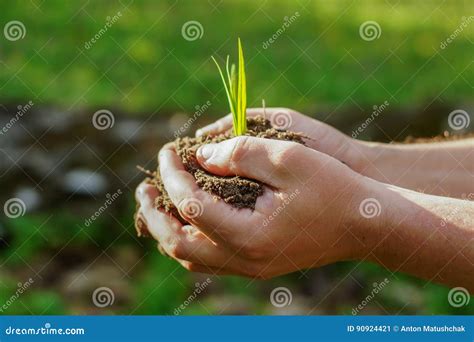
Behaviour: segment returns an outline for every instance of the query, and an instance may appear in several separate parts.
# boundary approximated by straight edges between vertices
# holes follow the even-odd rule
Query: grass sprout
[[[225,77],[222,69],[214,57],[211,57],[217,67],[223,83],[233,118],[233,131],[235,136],[243,135],[247,132],[246,109],[247,102],[246,85],[246,80],[244,58],[242,46],[240,38],[238,40],[238,73],[237,75],[235,64],[229,65],[229,56],[227,56],[225,70],[227,78]]]

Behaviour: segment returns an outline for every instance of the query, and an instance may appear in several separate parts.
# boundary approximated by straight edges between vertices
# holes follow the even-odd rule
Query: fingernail
[[[209,160],[212,156],[214,152],[214,144],[208,144],[201,146],[198,150],[198,156],[205,161]]]
[[[203,130],[202,129],[198,129],[195,134],[197,138],[198,137],[201,136],[203,134]]]
[[[138,237],[150,237],[151,235],[148,228],[146,221],[140,209],[136,214],[135,219],[135,228],[137,232]]]

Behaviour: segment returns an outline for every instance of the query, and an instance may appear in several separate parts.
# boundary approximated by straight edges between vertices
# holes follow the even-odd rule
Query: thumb
[[[200,147],[196,153],[197,159],[203,168],[214,174],[222,176],[232,176],[236,175],[257,180],[274,187],[280,188],[285,183],[285,179],[288,175],[288,171],[283,164],[288,157],[295,152],[295,148],[298,144],[290,142],[267,139],[245,136],[241,136],[215,144],[207,144]]]

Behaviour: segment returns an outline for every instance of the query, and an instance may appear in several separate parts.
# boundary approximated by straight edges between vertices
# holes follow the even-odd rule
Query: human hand
[[[448,142],[409,144],[388,144],[356,140],[346,135],[326,124],[290,109],[282,108],[266,108],[265,115],[274,126],[302,133],[309,138],[306,142],[306,146],[329,155],[343,162],[355,171],[367,177],[386,183],[418,191],[439,195],[447,195],[459,198],[464,194],[474,191],[474,183],[470,181],[474,168],[474,154],[471,153],[474,145],[474,138]],[[204,134],[216,134],[232,127],[232,115],[227,116],[197,131],[197,135]],[[264,110],[260,108],[247,109],[248,116],[264,115]],[[454,175],[449,178],[445,175]]]
[[[261,116],[265,116],[271,123],[274,127],[300,133],[309,138],[306,142],[306,146],[329,155],[343,162],[353,169],[359,172],[359,170],[365,147],[364,142],[353,139],[329,125],[288,108],[251,108],[247,110],[247,117]],[[224,117],[211,124],[201,128],[196,131],[196,137],[205,134],[215,135],[232,128],[232,114],[229,114]]]
[[[257,199],[255,210],[233,208],[222,201],[216,200],[197,186],[193,177],[185,170],[172,145],[167,145],[159,154],[160,173],[168,194],[183,216],[191,225],[183,225],[176,219],[153,208],[154,198],[158,195],[152,187],[142,183],[137,192],[137,197],[141,204],[140,212],[148,226],[149,231],[167,253],[189,270],[222,274],[235,274],[258,278],[265,278],[361,256],[367,246],[353,236],[362,236],[358,206],[364,195],[363,187],[366,179],[335,159],[297,143],[250,137],[237,137],[218,144],[205,145],[198,150],[197,157],[200,164],[211,173],[224,176],[237,175],[258,180],[265,184],[264,194]],[[195,206],[189,211],[187,205]]]

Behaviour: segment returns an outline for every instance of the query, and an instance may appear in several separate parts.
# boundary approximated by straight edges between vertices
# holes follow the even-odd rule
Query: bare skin
[[[395,271],[404,271],[425,279],[474,290],[474,202],[425,194],[384,183],[369,177],[369,170],[361,168],[364,158],[378,162],[376,170],[395,168],[378,155],[374,160],[371,156],[377,145],[355,141],[326,125],[291,111],[292,124],[289,128],[315,138],[306,147],[295,143],[247,137],[239,137],[217,144],[207,145],[198,150],[198,160],[205,169],[217,175],[239,175],[259,180],[266,185],[264,195],[258,198],[255,211],[244,209],[238,210],[214,199],[196,185],[192,176],[186,172],[172,145],[166,145],[159,154],[160,170],[166,190],[177,206],[189,199],[200,203],[199,215],[187,218],[190,225],[184,226],[175,218],[153,208],[153,200],[158,194],[153,187],[142,183],[135,194],[141,205],[140,213],[154,238],[158,240],[167,253],[189,270],[220,274],[234,274],[257,278],[266,278],[344,260],[370,260]],[[471,159],[472,143],[466,147],[453,145],[454,153],[461,158],[461,166],[456,166],[457,175],[464,180],[462,187],[458,180],[444,183],[443,190],[459,196],[464,192],[473,196],[472,165],[463,165],[462,161]],[[419,172],[414,174],[415,179],[400,179],[413,188],[430,185]],[[227,118],[203,131],[216,133],[228,127]],[[391,163],[414,163],[411,155],[404,160],[397,159]],[[400,176],[393,172],[383,178]],[[389,153],[401,153],[388,147]],[[466,150],[464,158],[459,150]],[[260,110],[249,110],[251,115]],[[283,109],[267,109],[266,114],[273,110]]]
[[[368,142],[353,139],[324,123],[287,108],[266,108],[265,113],[266,117],[270,119],[274,116],[287,115],[290,119],[291,124],[284,128],[292,131],[301,132],[311,139],[307,141],[307,146],[343,161],[359,173],[382,182],[421,192],[450,197],[459,198],[474,192],[474,138],[448,142],[409,144],[388,144]],[[230,114],[216,122],[197,131],[197,135],[202,134],[215,134],[230,128],[232,124],[232,118]],[[248,109],[248,116],[264,115],[263,108]]]

